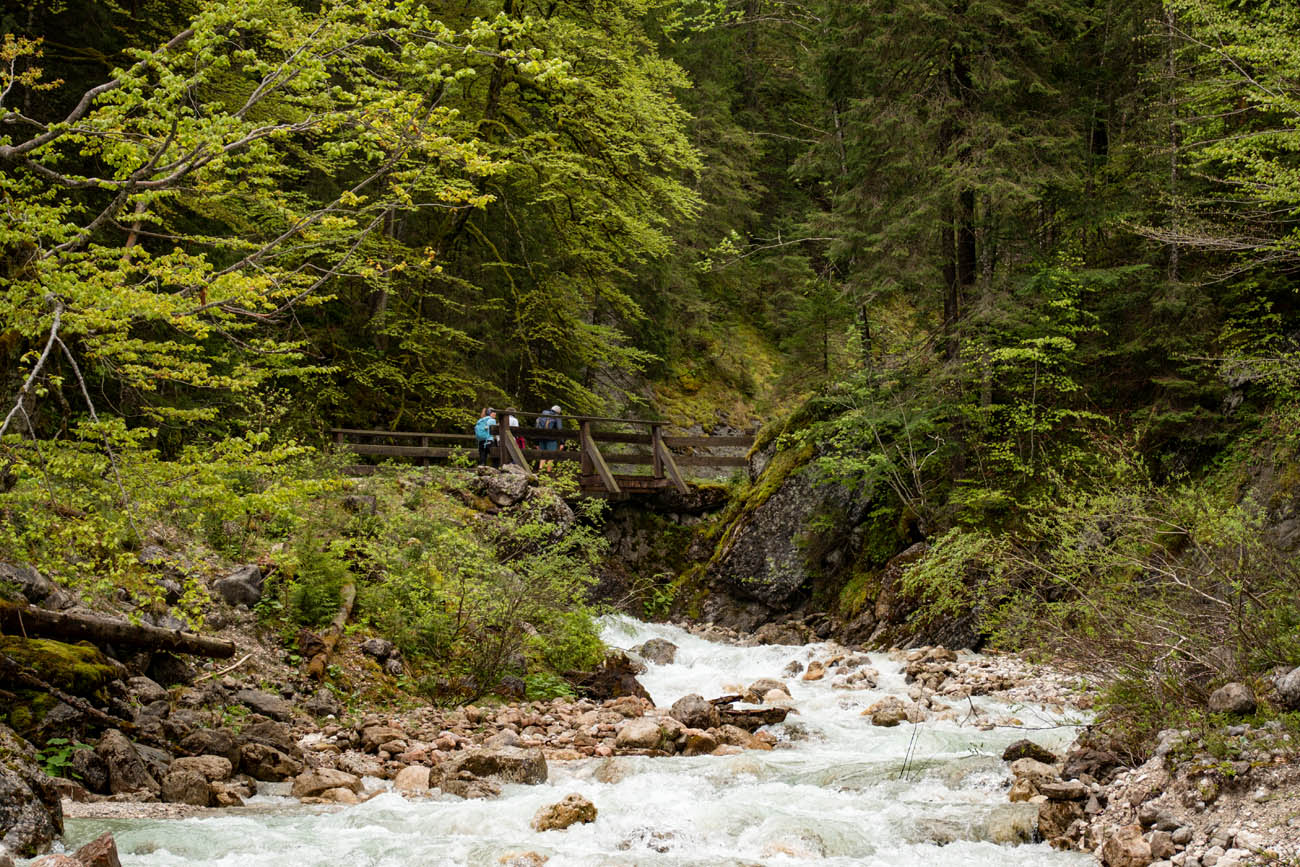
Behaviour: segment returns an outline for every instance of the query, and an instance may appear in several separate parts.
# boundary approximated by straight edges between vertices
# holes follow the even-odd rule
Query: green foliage
[[[1300,560],[1274,549],[1264,529],[1265,514],[1251,500],[1232,501],[1218,479],[1159,486],[1121,447],[1099,448],[1098,473],[1090,478],[1055,478],[1052,493],[1025,504],[1026,513],[1014,531],[1000,532],[984,527],[957,527],[937,540],[930,554],[905,574],[905,588],[924,602],[921,619],[934,619],[962,611],[976,610],[993,642],[1003,647],[1032,648],[1068,658],[1109,677],[1111,684],[1106,712],[1137,742],[1169,724],[1170,709],[1199,706],[1214,686],[1277,666],[1300,664],[1293,599],[1300,588]]]
[[[47,740],[42,748],[38,753],[38,762],[43,772],[50,777],[66,777],[73,761],[73,756],[76,752],[93,749],[91,745],[63,738],[52,738]],[[80,776],[74,772],[70,776],[75,779]]]

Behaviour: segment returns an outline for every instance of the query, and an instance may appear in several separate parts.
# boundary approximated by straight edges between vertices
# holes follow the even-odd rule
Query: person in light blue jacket
[[[496,411],[489,407],[485,407],[482,411],[482,415],[476,423],[474,430],[477,439],[478,449],[478,466],[489,466],[491,450],[495,442],[497,423]]]

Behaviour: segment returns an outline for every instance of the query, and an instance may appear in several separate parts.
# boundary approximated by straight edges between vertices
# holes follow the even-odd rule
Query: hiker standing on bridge
[[[484,407],[481,416],[476,423],[474,430],[478,445],[478,466],[489,466],[491,451],[495,441],[495,430],[497,426],[496,412],[491,407]]]
[[[535,427],[544,430],[559,430],[563,429],[562,419],[560,413],[560,407],[556,405],[545,411],[535,420]],[[539,440],[537,444],[538,448],[545,451],[557,451],[560,443],[556,440]],[[541,460],[539,464],[539,469],[549,468],[554,462],[550,460]]]

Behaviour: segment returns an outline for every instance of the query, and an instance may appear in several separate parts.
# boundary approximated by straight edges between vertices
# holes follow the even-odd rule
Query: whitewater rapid
[[[1032,821],[1033,807],[1008,804],[1001,750],[1026,733],[1016,729],[983,731],[944,720],[877,728],[860,711],[887,694],[907,695],[901,667],[882,653],[871,657],[881,675],[877,689],[849,692],[781,675],[788,663],[827,655],[819,645],[740,647],[709,642],[677,628],[614,617],[605,620],[604,639],[612,646],[629,648],[657,636],[679,646],[674,664],[653,666],[639,678],[659,707],[692,692],[709,697],[732,693],[761,677],[777,677],[789,684],[798,712],[771,730],[783,741],[777,749],[717,757],[620,757],[549,763],[550,779],[540,786],[506,785],[497,800],[462,800],[449,796],[413,801],[389,792],[352,807],[305,807],[284,799],[260,796],[247,807],[170,820],[69,820],[65,840],[70,849],[111,829],[126,867],[409,867],[432,865],[499,865],[522,853],[538,853],[549,867],[725,865],[878,865],[882,867],[1005,867],[1096,864],[1088,855],[1056,852],[1044,844],[1012,846],[994,842]],[[529,824],[536,811],[572,792],[583,794],[599,808],[597,821],[560,831],[534,832]],[[1075,733],[1069,726],[1034,732],[1034,740],[1054,750],[1065,746]],[[1047,710],[1017,707],[1022,716],[1051,721]],[[986,699],[975,699],[991,711],[1000,708]]]

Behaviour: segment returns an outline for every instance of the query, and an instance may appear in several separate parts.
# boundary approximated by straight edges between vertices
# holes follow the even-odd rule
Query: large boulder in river
[[[0,858],[6,850],[21,857],[33,856],[46,849],[64,830],[60,796],[52,780],[45,775],[39,766],[35,750],[7,727],[0,725]]]
[[[562,830],[574,824],[594,822],[597,816],[597,809],[591,801],[579,794],[574,793],[567,796],[558,803],[542,807],[535,815],[531,823],[532,828],[539,832],[550,830]]]
[[[718,708],[712,703],[697,694],[689,694],[677,700],[673,705],[670,711],[671,716],[689,728],[706,729],[717,727],[720,723],[720,714]]]
[[[628,720],[619,727],[616,734],[616,746],[622,749],[656,749],[662,746],[666,734],[655,717],[641,717]]]
[[[674,663],[676,653],[678,649],[676,645],[666,639],[658,638],[653,638],[636,647],[632,651],[648,662],[661,665]]]
[[[445,776],[454,778],[466,772],[476,778],[492,778],[503,782],[535,785],[546,782],[548,775],[546,760],[541,750],[515,747],[505,747],[496,749],[472,749],[459,752],[440,767]]]
[[[602,701],[629,696],[641,697],[654,706],[649,694],[636,678],[635,666],[630,657],[621,650],[611,649],[607,653],[601,665],[592,671],[584,673],[568,672],[566,677],[584,697]]]

